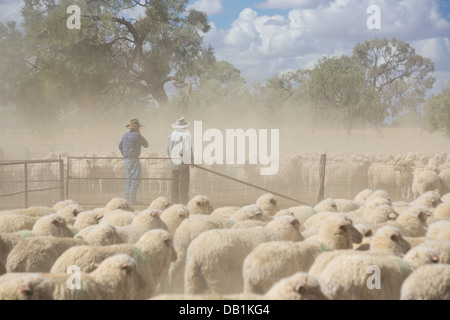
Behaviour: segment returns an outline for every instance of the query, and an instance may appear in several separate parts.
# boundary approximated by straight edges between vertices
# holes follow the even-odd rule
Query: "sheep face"
[[[401,233],[397,228],[389,226],[385,226],[377,230],[377,231],[372,238],[370,245],[370,250],[375,250],[384,251],[396,255],[400,256],[404,254],[410,250],[411,246],[403,237]]]

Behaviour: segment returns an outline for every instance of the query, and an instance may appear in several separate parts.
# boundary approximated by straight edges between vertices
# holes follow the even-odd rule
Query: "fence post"
[[[61,154],[59,157],[60,179],[60,201],[64,200],[64,196],[65,192],[64,187],[64,164],[62,159],[61,158]]]
[[[24,194],[25,198],[25,208],[28,208],[28,167],[26,161],[24,164],[24,174],[25,190]]]
[[[326,154],[322,154],[321,156],[319,170],[319,182],[320,184],[318,198],[318,202],[321,202],[324,198],[324,184],[325,180],[326,162]]]
[[[0,190],[3,190],[3,166],[0,166]],[[3,161],[3,150],[4,149],[0,148],[0,161]]]
[[[67,164],[66,181],[66,188],[65,193],[66,191],[66,197],[64,198],[69,199],[69,179],[70,165],[69,167],[70,161],[70,157],[68,157],[67,160]]]

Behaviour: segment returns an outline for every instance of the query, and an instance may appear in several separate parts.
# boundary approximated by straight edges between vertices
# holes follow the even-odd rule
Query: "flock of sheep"
[[[154,199],[146,210],[136,211],[122,198],[113,198],[103,207],[85,211],[75,200],[60,201],[52,207],[33,207],[0,212],[0,299],[64,299],[87,300],[91,299],[214,300],[233,299],[237,300],[360,299],[450,299],[450,193],[442,194],[434,190],[423,191],[411,201],[393,201],[388,192],[382,189],[364,189],[351,200],[342,198],[328,198],[313,206],[298,206],[280,210],[276,197],[268,193],[259,196],[254,203],[241,207],[214,207],[207,195],[196,195],[185,205],[171,203],[163,196]]]

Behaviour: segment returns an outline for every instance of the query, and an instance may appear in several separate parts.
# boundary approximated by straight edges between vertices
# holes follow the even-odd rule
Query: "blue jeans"
[[[139,159],[124,159],[126,168],[126,178],[127,176],[126,185],[126,190],[125,199],[131,204],[136,202],[138,187],[139,189],[141,174],[141,165]]]

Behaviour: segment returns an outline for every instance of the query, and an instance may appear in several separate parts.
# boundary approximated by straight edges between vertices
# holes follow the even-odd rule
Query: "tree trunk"
[[[158,103],[160,107],[168,106],[169,104],[169,100],[164,88],[164,85],[158,85],[151,93]]]

